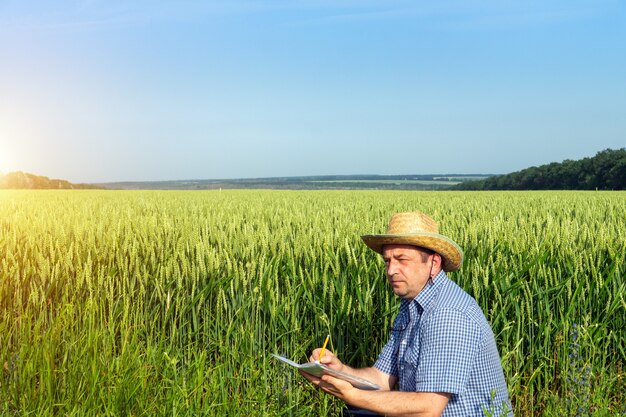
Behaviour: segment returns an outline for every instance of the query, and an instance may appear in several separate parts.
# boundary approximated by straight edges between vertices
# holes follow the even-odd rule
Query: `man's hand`
[[[318,377],[299,370],[300,374],[316,386],[325,392],[346,401],[350,392],[356,389],[348,382],[334,377],[330,375],[325,375]],[[342,371],[344,367],[343,363],[329,350],[325,350],[322,358],[320,358],[321,348],[318,348],[313,351],[309,359],[312,362],[318,361],[332,369],[339,371]]]
[[[309,359],[312,362],[318,361],[323,364],[324,364],[332,369],[342,372],[343,364],[330,350],[325,350],[322,358],[320,359],[321,348],[316,348],[312,353]]]
[[[360,390],[354,387],[348,382],[334,377],[330,375],[324,375],[319,378],[302,372],[302,375],[323,391],[336,397],[350,404],[351,395]]]

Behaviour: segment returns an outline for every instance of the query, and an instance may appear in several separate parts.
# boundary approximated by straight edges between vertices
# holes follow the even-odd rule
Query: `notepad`
[[[381,390],[380,386],[367,380],[347,373],[334,370],[325,365],[318,362],[310,362],[302,364],[299,364],[283,356],[275,354],[270,354],[275,358],[309,374],[319,377],[326,374],[349,382],[356,388],[367,390]]]

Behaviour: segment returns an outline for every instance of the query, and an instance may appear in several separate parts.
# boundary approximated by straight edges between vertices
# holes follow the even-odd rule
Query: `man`
[[[342,363],[333,353],[326,350],[321,361],[332,368],[366,378],[382,387],[381,391],[368,391],[355,388],[349,383],[326,374],[320,378],[304,373],[303,375],[322,390],[341,399],[351,406],[388,416],[496,416],[513,414],[494,336],[490,326],[476,301],[448,278],[446,273],[460,269],[464,255],[459,246],[450,239],[438,233],[437,223],[424,213],[397,213],[390,220],[386,234],[361,236],[366,245],[383,256],[387,278],[393,291],[401,300],[400,310],[394,322],[390,338],[372,367],[356,369]],[[311,361],[319,360],[320,348],[312,352]]]

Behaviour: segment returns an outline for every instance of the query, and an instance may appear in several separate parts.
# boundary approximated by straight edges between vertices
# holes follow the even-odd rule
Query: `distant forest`
[[[480,181],[470,181],[455,185],[450,189],[463,190],[626,190],[626,148],[615,150],[607,149],[597,153],[594,157],[577,160],[566,160],[561,163],[552,163],[536,167],[532,167],[506,175],[493,176]]]
[[[12,172],[5,175],[0,175],[0,189],[89,189],[102,188],[89,184],[74,184],[64,180],[58,179],[53,179],[43,176],[39,176],[32,174],[18,171],[16,172]]]
[[[125,182],[94,184],[74,184],[64,180],[56,179],[20,172],[13,172],[0,176],[0,189],[161,189],[178,190],[227,189],[353,189],[410,190],[626,190],[626,148],[616,150],[606,149],[589,158],[574,161],[570,160],[529,168],[506,175],[477,175],[457,174],[435,175],[351,175],[296,177],[221,180],[194,180],[139,182]]]

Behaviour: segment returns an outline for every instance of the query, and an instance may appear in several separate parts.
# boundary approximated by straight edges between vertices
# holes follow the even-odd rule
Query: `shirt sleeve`
[[[481,330],[478,324],[463,312],[451,309],[442,309],[425,319],[422,330],[421,341],[420,357],[415,379],[416,391],[425,392],[444,392],[452,394],[462,394],[466,391],[471,372],[476,360],[482,340]]]

